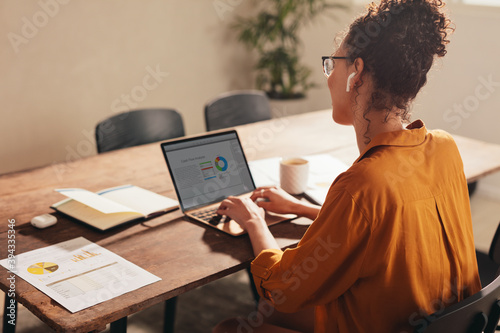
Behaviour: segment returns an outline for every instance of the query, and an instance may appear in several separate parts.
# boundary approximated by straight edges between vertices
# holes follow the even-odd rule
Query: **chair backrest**
[[[500,222],[495,233],[495,234],[491,243],[488,255],[496,264],[500,265]]]
[[[416,333],[441,333],[445,332],[462,333],[479,333],[484,332],[491,333],[495,331],[500,317],[500,277],[497,277],[495,280],[485,287],[479,292],[457,303],[445,308],[441,311],[431,315],[426,318],[426,323],[415,330]]]
[[[234,91],[220,95],[205,105],[205,118],[206,128],[208,131],[220,129],[265,120],[271,119],[271,109],[268,97],[263,91],[253,90],[241,90]]]
[[[179,113],[172,109],[160,109],[150,109],[134,110],[115,115],[98,123],[96,127],[96,141],[98,153],[149,143],[184,136],[185,134],[183,121]]]

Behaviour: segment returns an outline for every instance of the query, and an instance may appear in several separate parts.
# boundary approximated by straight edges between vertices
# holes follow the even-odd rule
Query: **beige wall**
[[[119,111],[134,107],[174,107],[182,113],[187,133],[192,134],[204,131],[203,108],[206,101],[224,91],[253,87],[251,55],[237,42],[230,24],[236,15],[248,13],[252,6],[251,0],[184,1],[152,0],[43,0],[31,1],[5,0],[0,3],[0,112],[0,173],[26,169],[95,154],[94,127],[97,122]],[[482,80],[500,82],[499,46],[497,33],[500,29],[500,8],[452,5],[450,10],[457,27],[447,55],[430,74],[429,82],[416,102],[413,118],[422,118],[428,126],[500,144],[500,136],[496,128],[499,120],[500,90],[498,85],[485,87]],[[345,12],[339,12],[337,21],[323,18],[303,30],[304,59],[314,69],[313,78],[320,88],[312,90],[303,105],[304,110],[328,109],[330,101],[320,66],[320,56],[332,53],[334,35],[344,27],[361,8],[357,7]],[[226,4],[218,12],[213,4]],[[456,111],[455,105],[462,105],[463,112]]]
[[[500,144],[500,132],[497,127],[500,122],[500,64],[499,60],[500,48],[500,42],[498,36],[500,29],[500,7],[496,7],[461,5],[450,6],[450,15],[456,25],[456,32],[452,35],[448,53],[443,60],[438,62],[434,71],[430,75],[428,84],[424,87],[415,104],[414,113],[415,117],[422,117],[428,126],[432,128],[441,128],[450,132],[494,143]],[[480,184],[487,193],[496,199],[500,198],[500,172],[482,180]]]
[[[33,167],[95,154],[93,131],[97,122],[120,110],[143,107],[174,107],[182,113],[188,134],[204,131],[202,113],[204,103],[215,95],[228,90],[251,87],[252,79],[247,74],[251,66],[244,48],[234,42],[229,25],[236,13],[243,12],[247,4],[243,2],[232,10],[218,13],[211,1],[119,0],[100,1],[96,0],[47,0],[27,1],[5,0],[0,3],[0,70],[1,114],[0,173]],[[51,7],[52,17],[45,14],[39,3],[57,3],[60,8]],[[29,37],[25,39],[16,37],[16,48],[8,39],[9,33]],[[31,29],[25,20],[39,25],[38,31]],[[156,72],[155,78],[149,72]]]

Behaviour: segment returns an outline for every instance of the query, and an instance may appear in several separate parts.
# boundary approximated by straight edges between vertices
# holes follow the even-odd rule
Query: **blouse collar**
[[[425,125],[422,120],[418,119],[411,123],[403,130],[382,133],[375,136],[356,160],[354,164],[358,162],[365,157],[366,154],[372,149],[379,146],[415,146],[420,144],[424,142],[427,132]]]

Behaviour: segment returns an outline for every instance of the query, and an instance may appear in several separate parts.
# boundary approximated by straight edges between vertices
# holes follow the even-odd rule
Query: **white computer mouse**
[[[31,224],[35,227],[41,229],[49,227],[57,223],[57,218],[54,216],[50,214],[45,214],[34,217],[31,221]]]

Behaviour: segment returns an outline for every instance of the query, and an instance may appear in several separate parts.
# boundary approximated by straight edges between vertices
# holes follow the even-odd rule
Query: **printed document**
[[[303,158],[309,161],[309,170],[308,185],[305,194],[317,204],[322,205],[324,202],[330,187],[337,176],[348,169],[348,165],[328,154],[317,154],[313,155],[303,156]],[[275,185],[279,185],[280,181],[280,157],[264,159],[248,162],[256,187]]]
[[[150,273],[110,251],[82,237],[74,239],[21,254],[16,256],[16,266],[13,272],[56,301],[65,308],[73,313],[150,284],[162,279]],[[13,268],[8,266],[7,259],[3,259],[0,264],[9,270]]]

